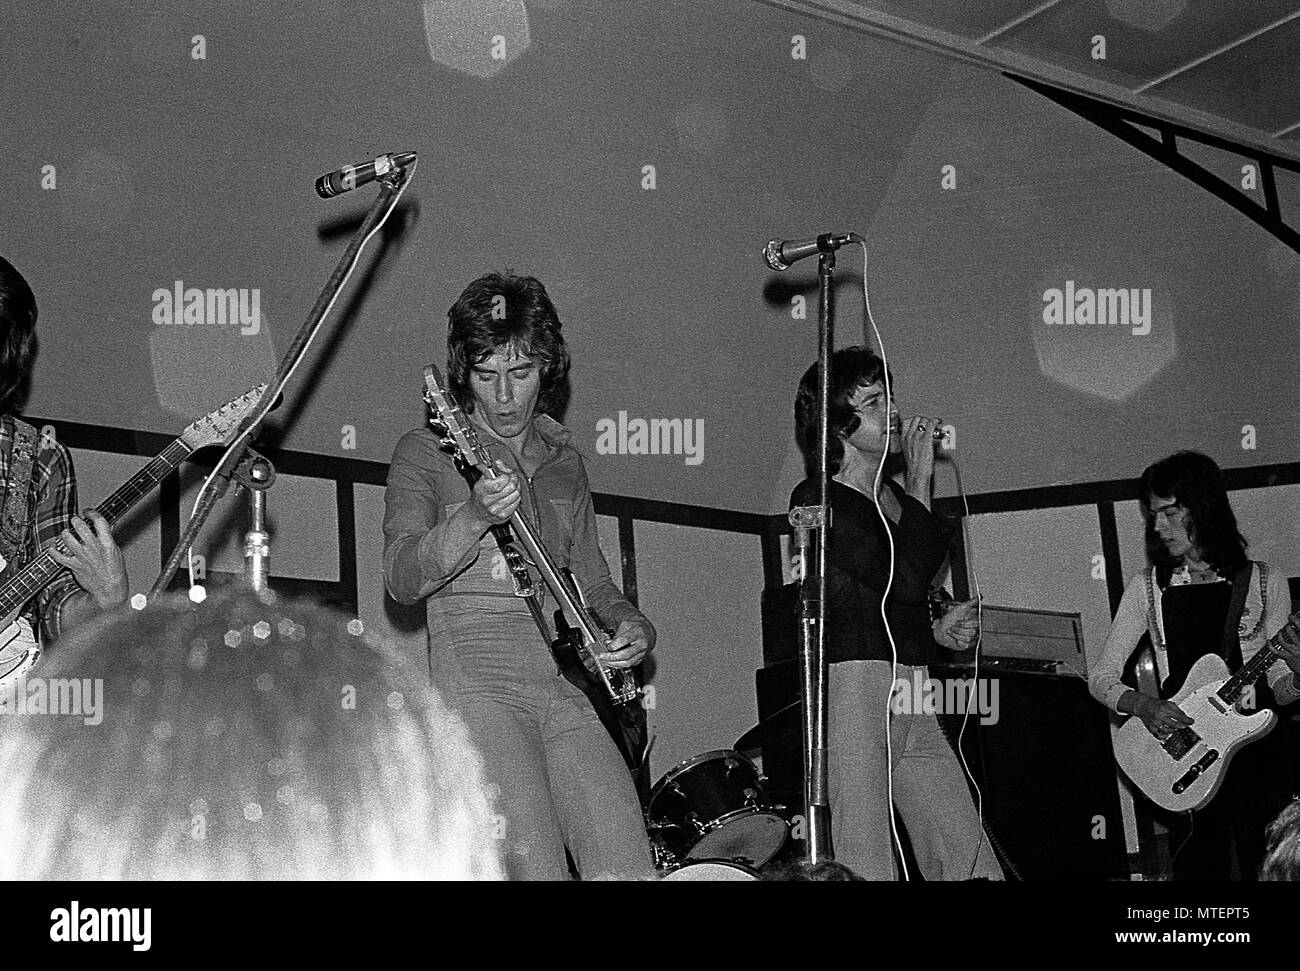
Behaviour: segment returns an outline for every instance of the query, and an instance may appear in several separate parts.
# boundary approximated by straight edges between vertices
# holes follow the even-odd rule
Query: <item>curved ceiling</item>
[[[1293,80],[1300,75],[1300,4],[1295,0],[1252,0],[1250,4],[1203,0],[982,0],[978,3],[936,3],[932,0],[759,0],[763,3],[826,19],[938,53],[1039,80],[1232,141],[1300,165],[1300,89]]]

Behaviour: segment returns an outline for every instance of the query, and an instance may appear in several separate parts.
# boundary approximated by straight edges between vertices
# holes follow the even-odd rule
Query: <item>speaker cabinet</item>
[[[996,720],[985,726],[974,712],[967,722],[961,748],[983,795],[983,818],[1002,851],[1025,881],[1127,879],[1127,854],[1106,710],[1091,698],[1082,678],[1000,671],[993,675],[997,686]],[[763,747],[763,768],[773,795],[797,806],[802,794],[802,761],[797,722]],[[766,718],[798,698],[797,663],[786,661],[758,670],[756,680],[760,718]],[[969,669],[935,665],[930,672],[934,678],[969,678]],[[962,717],[939,716],[946,735],[955,748]]]

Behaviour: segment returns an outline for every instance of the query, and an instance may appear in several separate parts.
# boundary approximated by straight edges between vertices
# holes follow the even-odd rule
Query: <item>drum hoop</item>
[[[733,859],[719,858],[704,858],[696,859],[686,858],[683,862],[667,871],[666,875],[682,869],[702,864],[715,864],[742,871],[752,876],[757,880],[762,879],[756,867],[737,862]]]
[[[735,750],[712,750],[682,761],[667,772],[663,778],[655,786],[650,795],[649,802],[653,803],[657,795],[677,776],[686,770],[704,762],[711,761],[721,757],[734,757],[740,761],[747,763],[758,777],[759,773],[752,760]]]
[[[706,836],[720,829],[729,822],[744,816],[755,815],[771,816],[781,821],[785,826],[788,833],[789,823],[770,807],[754,806],[748,806],[741,809],[732,811],[705,824],[703,833],[692,847]]]

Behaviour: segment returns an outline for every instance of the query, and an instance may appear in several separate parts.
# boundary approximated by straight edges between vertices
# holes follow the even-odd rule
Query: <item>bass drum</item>
[[[732,861],[720,860],[701,860],[686,863],[662,876],[662,881],[681,882],[755,881],[762,879],[753,869]]]
[[[781,849],[788,836],[788,824],[767,797],[760,774],[751,760],[732,750],[716,750],[686,760],[667,773],[652,790],[648,806],[647,827],[657,847],[657,856],[670,866],[685,861],[737,860],[759,869]]]

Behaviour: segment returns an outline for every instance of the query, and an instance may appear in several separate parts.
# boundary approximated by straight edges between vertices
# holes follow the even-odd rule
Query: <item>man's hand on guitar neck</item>
[[[501,474],[495,478],[481,477],[474,485],[468,506],[476,522],[483,524],[480,534],[492,526],[508,522],[523,498],[518,476],[501,460],[497,460],[496,465]]]
[[[113,539],[110,526],[98,512],[89,510],[85,519],[73,516],[70,529],[64,530],[61,536],[63,544],[69,552],[65,554],[52,546],[49,550],[51,557],[59,564],[69,569],[73,576],[99,608],[108,608],[125,602],[128,594],[128,580],[123,554]]]
[[[1278,646],[1281,650],[1280,657],[1291,671],[1293,680],[1300,691],[1300,636],[1293,625],[1288,624],[1278,635]]]

